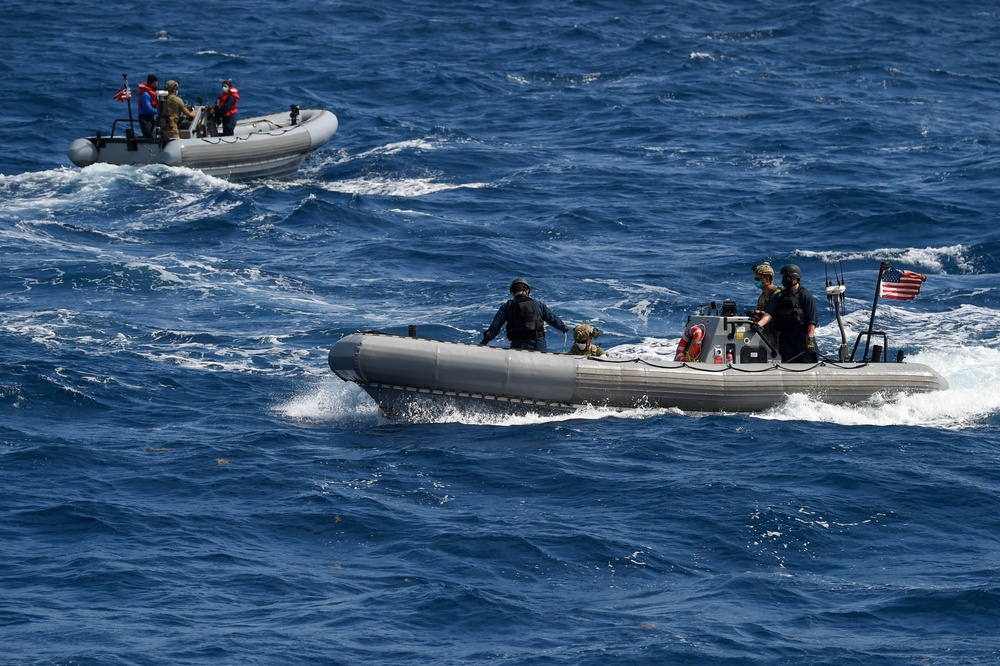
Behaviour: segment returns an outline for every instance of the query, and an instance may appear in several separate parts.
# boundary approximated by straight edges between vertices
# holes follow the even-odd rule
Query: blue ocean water
[[[1000,660],[1000,402],[998,126],[1000,11],[981,3],[564,1],[299,3],[224,0],[187,6],[71,0],[36,6],[1,1],[0,71],[7,127],[0,152],[0,333],[3,351],[0,375],[0,662],[16,664],[250,663],[381,664],[992,664]],[[366,394],[329,373],[325,354],[340,336],[365,328],[475,342],[518,275],[567,323],[596,323],[609,354],[671,355],[688,314],[709,301],[755,302],[751,263],[800,264],[806,285],[821,293],[828,264],[846,271],[850,336],[867,327],[879,260],[929,275],[916,302],[881,302],[877,322],[913,360],[930,364],[950,381],[949,391],[836,407],[798,396],[763,414],[701,414],[671,410],[591,411],[560,417],[449,413],[386,421]],[[246,115],[317,105],[338,114],[341,130],[290,180],[231,183],[179,168],[72,167],[64,153],[73,139],[108,129],[126,107],[112,99],[124,73],[136,84],[150,72],[181,81],[182,97],[213,99],[223,77],[236,80]],[[833,316],[823,311],[818,338],[828,351],[840,343]]]

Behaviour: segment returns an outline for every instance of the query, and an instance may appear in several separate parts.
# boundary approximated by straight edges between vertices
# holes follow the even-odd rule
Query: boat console
[[[760,327],[748,316],[738,314],[735,301],[724,301],[721,308],[717,307],[716,301],[712,301],[708,306],[701,306],[698,313],[688,317],[686,331],[690,331],[692,326],[702,326],[703,330],[700,347],[692,361],[713,364],[738,363],[766,363],[779,361],[778,350],[771,348]]]
[[[191,108],[195,114],[193,119],[183,115],[178,123],[179,134],[181,139],[199,138],[214,134],[214,124],[208,121],[208,111],[206,106],[195,106]]]

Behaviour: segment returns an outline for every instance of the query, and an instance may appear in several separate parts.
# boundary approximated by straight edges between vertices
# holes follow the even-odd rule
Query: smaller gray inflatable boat
[[[68,149],[68,157],[76,166],[84,167],[97,163],[131,166],[158,164],[196,169],[217,177],[231,179],[287,177],[295,173],[308,155],[328,142],[338,129],[338,119],[332,112],[321,109],[301,109],[293,105],[288,112],[245,118],[238,121],[233,136],[213,136],[214,128],[207,121],[207,107],[194,106],[195,117],[180,124],[180,137],[161,143],[160,138],[146,138],[134,136],[138,124],[127,119],[114,120],[110,137],[98,133],[94,136],[75,140]]]
[[[818,363],[780,363],[751,317],[717,313],[689,316],[688,327],[700,326],[700,349],[695,356],[678,347],[679,361],[655,361],[638,358],[586,357],[565,354],[506,349],[373,332],[353,333],[335,343],[329,353],[329,366],[341,379],[359,384],[388,416],[404,414],[412,402],[440,399],[466,406],[513,411],[569,411],[588,405],[622,408],[643,407],[675,408],[699,412],[755,412],[775,406],[792,394],[805,394],[831,404],[860,403],[876,394],[921,393],[947,389],[947,381],[927,365],[888,360],[881,347],[874,348],[869,359],[856,362],[824,360]]]

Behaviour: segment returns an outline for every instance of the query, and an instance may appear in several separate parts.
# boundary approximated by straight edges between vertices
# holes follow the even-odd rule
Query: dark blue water
[[[172,6],[80,0],[39,5],[1,2],[0,78],[7,129],[0,141],[0,442],[0,661],[19,664],[992,664],[1000,660],[1000,332],[1000,202],[995,191],[1000,158],[1000,12],[981,3],[655,2],[220,2]],[[880,260],[929,275],[917,301],[880,303],[877,324],[914,360],[931,364],[952,384],[942,393],[835,407],[797,396],[763,415],[709,415],[668,410],[592,411],[560,418],[444,412],[388,422],[363,391],[328,372],[326,351],[342,334],[373,328],[476,342],[516,275],[569,324],[594,323],[609,354],[671,355],[688,314],[709,300],[754,303],[751,263],[800,264],[806,286],[821,293],[828,263],[846,271],[850,339],[866,327]],[[221,79],[235,79],[246,115],[314,105],[337,113],[340,132],[290,180],[231,183],[184,170],[70,166],[65,149],[128,111],[112,98],[125,72],[135,85],[151,72],[181,81],[182,97],[214,99]],[[832,353],[841,338],[831,313],[822,312],[819,345]]]

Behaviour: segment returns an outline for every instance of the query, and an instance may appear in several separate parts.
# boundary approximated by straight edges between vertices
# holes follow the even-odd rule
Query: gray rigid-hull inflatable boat
[[[341,379],[357,383],[372,396],[386,416],[405,414],[409,404],[427,400],[443,400],[465,406],[513,411],[569,411],[589,405],[618,408],[653,407],[702,412],[754,412],[775,406],[792,394],[807,394],[830,404],[861,403],[876,394],[921,393],[947,389],[947,382],[930,366],[899,361],[889,362],[882,348],[875,346],[869,359],[858,362],[824,360],[818,363],[780,363],[751,317],[715,314],[689,316],[688,325],[701,325],[701,351],[689,361],[655,361],[638,358],[583,357],[566,354],[506,349],[374,332],[351,333],[334,344],[329,353],[329,366]]]
[[[83,167],[98,163],[128,166],[140,166],[156,164],[197,169],[214,176],[233,180],[266,177],[276,178],[289,176],[297,170],[308,155],[328,142],[338,129],[338,119],[332,112],[321,109],[301,109],[293,105],[290,111],[240,119],[237,123],[233,136],[217,136],[214,124],[209,121],[206,107],[194,106],[195,117],[179,123],[180,137],[162,142],[158,137],[146,138],[134,136],[138,123],[127,119],[114,120],[110,137],[96,136],[74,140],[68,151],[68,157],[76,166]],[[123,133],[115,135],[120,126]]]

